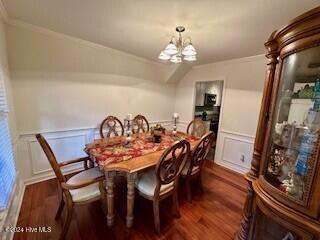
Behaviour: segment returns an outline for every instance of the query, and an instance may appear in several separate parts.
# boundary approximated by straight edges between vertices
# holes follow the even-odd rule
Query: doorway
[[[215,136],[215,142],[216,142],[218,134],[220,117],[220,113],[222,104],[223,93],[224,87],[224,80],[213,80],[215,81],[210,81],[196,82],[195,89],[195,97],[194,114],[194,118],[200,118],[205,122],[207,126],[207,130],[214,132]],[[215,143],[210,151],[208,157],[209,160],[214,161],[215,149]]]

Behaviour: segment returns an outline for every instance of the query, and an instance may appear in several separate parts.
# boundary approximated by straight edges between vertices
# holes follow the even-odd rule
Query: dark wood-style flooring
[[[99,201],[91,204],[75,207],[75,212],[68,232],[67,239],[83,240],[106,239],[153,239],[194,240],[198,239],[203,240],[226,240],[233,239],[234,234],[239,228],[245,196],[246,183],[242,176],[216,165],[207,165],[203,174],[204,194],[197,190],[197,182],[194,183],[194,192],[192,204],[186,200],[183,182],[180,185],[179,197],[181,218],[177,219],[172,215],[170,198],[160,203],[161,231],[161,235],[156,235],[154,231],[152,205],[152,203],[140,197],[136,197],[134,227],[129,231],[125,226],[126,200],[126,193],[125,180],[121,177],[117,180],[116,205],[117,212],[116,223],[113,228],[106,227],[106,219],[101,210],[101,205]],[[55,179],[46,181],[27,186],[26,189],[17,225],[21,227],[51,227],[52,233],[15,233],[14,240],[48,239],[57,239],[61,229],[61,219],[57,222],[53,219],[58,205],[57,184]]]

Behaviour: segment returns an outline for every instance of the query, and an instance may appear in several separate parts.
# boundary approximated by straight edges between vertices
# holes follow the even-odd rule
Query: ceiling
[[[177,25],[182,25],[186,27],[185,36],[191,36],[198,53],[198,59],[197,64],[201,64],[235,58],[257,55],[265,52],[263,44],[272,31],[279,28],[298,15],[319,5],[319,0],[201,0],[197,1],[189,0],[89,0],[2,0],[9,17],[52,30],[58,32],[66,34],[136,55],[151,60],[157,61],[158,54],[164,47],[172,36]]]

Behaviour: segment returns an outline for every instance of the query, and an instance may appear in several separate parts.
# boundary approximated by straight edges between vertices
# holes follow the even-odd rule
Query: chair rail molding
[[[20,169],[24,169],[22,178],[25,184],[27,185],[46,180],[55,177],[55,176],[51,167],[35,137],[36,132],[29,132],[20,134],[17,151],[17,157]],[[44,135],[55,153],[59,161],[63,161],[79,157],[85,156],[85,152],[83,151],[85,144],[89,143],[96,139],[100,139],[99,126],[91,127],[69,129],[40,131]],[[83,165],[81,163],[64,167],[64,173],[66,174],[78,171],[83,169]],[[154,126],[156,124],[160,124],[165,127],[172,127],[172,120],[160,120],[158,121],[149,121],[150,126]]]

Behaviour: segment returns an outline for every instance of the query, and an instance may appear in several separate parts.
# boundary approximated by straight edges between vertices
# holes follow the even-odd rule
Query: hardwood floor
[[[115,226],[112,228],[107,228],[106,219],[102,213],[100,201],[87,205],[76,207],[67,237],[67,239],[85,240],[104,239],[159,239],[186,240],[190,239],[194,240],[198,239],[205,240],[224,240],[233,239],[234,233],[238,230],[241,218],[242,210],[245,198],[246,183],[242,176],[216,165],[206,166],[203,176],[204,189],[205,193],[203,194],[197,191],[197,182],[194,182],[194,190],[192,203],[187,202],[183,181],[180,186],[179,197],[181,217],[177,219],[173,217],[170,198],[160,203],[161,231],[161,235],[156,235],[154,230],[152,210],[152,203],[140,197],[136,194],[135,217],[133,229],[129,230],[125,227],[126,198],[125,180],[120,177],[116,180],[117,187],[115,204],[116,203],[117,214]],[[51,233],[15,233],[14,240],[49,239],[57,239],[61,230],[61,219],[57,222],[53,219],[58,205],[57,185],[55,179],[46,181],[27,186],[24,197],[17,225],[21,227],[51,227]]]

